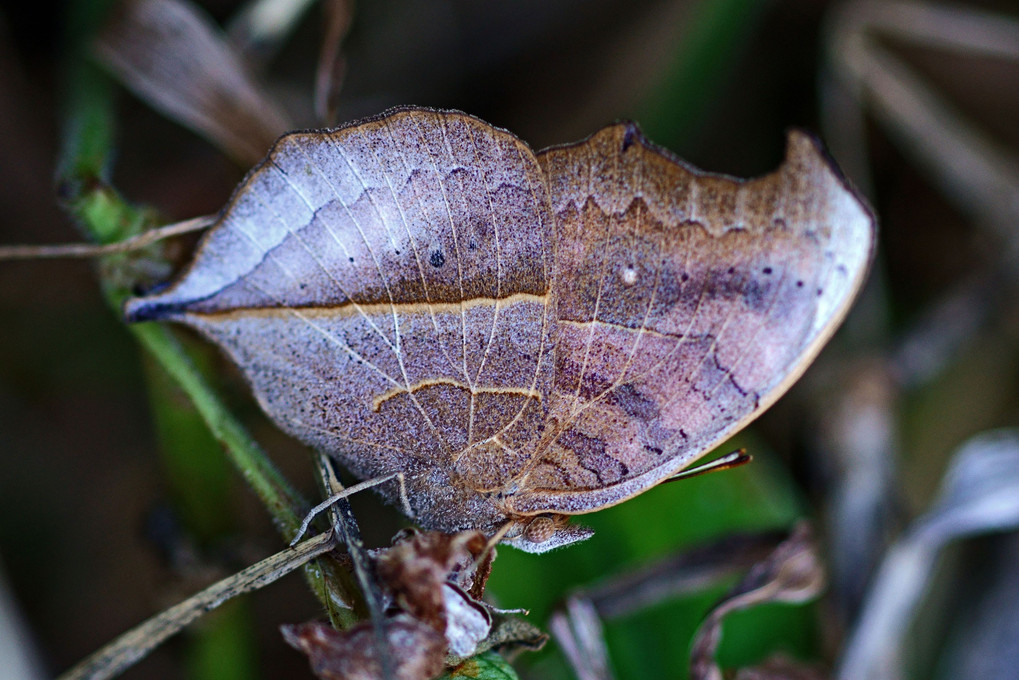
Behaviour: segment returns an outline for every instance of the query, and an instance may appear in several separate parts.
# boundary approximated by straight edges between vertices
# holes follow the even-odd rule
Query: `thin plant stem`
[[[284,536],[293,536],[300,526],[303,514],[297,510],[307,505],[219,398],[167,327],[156,323],[132,325],[129,329],[187,395],[218,441],[222,443],[228,457],[269,511]]]
[[[102,244],[85,243],[77,244],[39,245],[18,245],[0,246],[0,261],[14,260],[68,258],[91,258],[139,250],[164,239],[208,228],[213,222],[215,218],[211,216],[202,216],[148,230],[122,241]]]
[[[149,232],[155,220],[153,212],[131,206],[105,181],[114,135],[111,82],[86,58],[72,59],[66,133],[59,181],[69,211],[89,238],[102,244],[117,243]],[[248,483],[260,497],[284,535],[289,539],[299,526],[306,504],[277,470],[199,372],[169,329],[156,324],[141,324],[130,327],[131,332],[188,395],[216,438],[223,444],[228,456]],[[100,279],[108,303],[118,314],[124,301],[131,293],[132,279],[126,255],[112,255],[100,260]]]
[[[382,677],[388,680],[395,677],[395,669],[388,639],[385,633],[384,599],[367,551],[363,543],[358,525],[347,497],[343,496],[337,499],[331,506],[331,513],[333,521],[333,531],[346,547],[352,563],[353,571],[362,594],[373,627],[376,652],[380,662]],[[333,470],[331,461],[326,454],[320,453],[317,458],[320,478],[326,495],[332,497],[342,491],[343,486]]]
[[[115,243],[134,238],[156,227],[156,218],[153,212],[130,205],[107,182],[115,130],[112,83],[88,58],[88,40],[105,10],[104,3],[80,0],[72,4],[69,23],[78,34],[71,37],[66,80],[68,85],[63,145],[58,181],[58,190],[67,210],[89,240],[103,244]],[[222,443],[229,459],[260,498],[286,540],[290,539],[300,525],[306,503],[295,491],[261,450],[205,379],[168,328],[151,323],[131,326],[130,331],[186,394],[218,441]],[[121,253],[102,257],[98,263],[101,285],[108,304],[118,314],[135,281],[131,276],[129,256]],[[337,606],[325,575],[331,570],[313,562],[305,568],[305,576],[312,591],[329,609]]]
[[[211,586],[140,624],[97,651],[63,674],[58,680],[101,680],[115,676],[146,656],[150,651],[200,617],[239,595],[259,589],[275,581],[313,559],[334,549],[337,543],[331,531],[314,537],[304,542],[275,554]]]

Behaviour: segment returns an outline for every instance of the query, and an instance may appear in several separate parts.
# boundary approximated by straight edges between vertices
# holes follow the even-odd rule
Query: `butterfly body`
[[[865,274],[873,247],[873,219],[808,136],[792,133],[785,163],[771,175],[746,182],[695,170],[645,141],[633,124],[615,124],[576,144],[535,153],[515,136],[462,113],[403,108],[339,130],[286,135],[241,186],[188,269],[168,290],[129,302],[128,318],[175,320],[190,324],[221,345],[244,371],[262,407],[283,429],[339,460],[365,480],[401,471],[415,520],[424,527],[448,531],[475,528],[491,533],[512,522],[507,538],[523,549],[541,551],[589,535],[562,520],[630,498],[684,468],[770,405],[805,368],[844,315]],[[390,482],[381,491],[395,501],[399,486]]]

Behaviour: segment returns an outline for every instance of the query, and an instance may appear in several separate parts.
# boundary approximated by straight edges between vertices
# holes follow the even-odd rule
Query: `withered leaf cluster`
[[[408,530],[398,535],[392,547],[373,552],[372,560],[387,606],[383,628],[379,632],[368,620],[344,631],[337,631],[328,624],[316,622],[285,626],[281,629],[288,643],[308,655],[314,672],[323,679],[364,680],[382,677],[384,657],[392,664],[391,670],[399,680],[427,680],[441,673],[443,669],[488,648],[518,645],[530,648],[540,647],[546,637],[530,625],[504,616],[481,600],[495,554],[483,534],[477,531],[454,534]]]

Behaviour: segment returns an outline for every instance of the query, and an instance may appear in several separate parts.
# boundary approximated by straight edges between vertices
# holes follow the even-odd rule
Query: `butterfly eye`
[[[556,516],[548,515],[540,515],[533,518],[524,530],[523,535],[524,540],[534,544],[542,544],[548,541],[555,533],[557,528],[565,522],[557,521]]]

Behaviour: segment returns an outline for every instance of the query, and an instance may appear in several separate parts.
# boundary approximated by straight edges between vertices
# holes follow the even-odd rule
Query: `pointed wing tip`
[[[822,141],[816,136],[805,130],[797,128],[789,128],[786,134],[786,144],[784,158],[781,168],[790,169],[795,172],[808,167],[810,172],[821,172],[832,175],[842,184],[846,184],[845,178],[834,159],[827,152]]]
[[[857,216],[865,224],[873,240],[877,227],[877,220],[873,209],[866,198],[844,172],[819,137],[805,130],[797,128],[791,128],[787,131],[785,159],[779,172],[785,169],[795,171],[799,168],[807,167],[824,175],[853,199],[851,203],[857,210]]]
[[[649,144],[640,127],[636,122],[629,120],[622,120],[617,123],[618,128],[621,130],[622,136],[620,144],[620,150],[625,153],[628,149],[636,143],[645,147]]]
[[[150,321],[167,320],[178,317],[183,312],[184,306],[178,303],[166,302],[161,301],[157,298],[144,297],[130,299],[125,303],[123,312],[125,320],[130,323]]]

